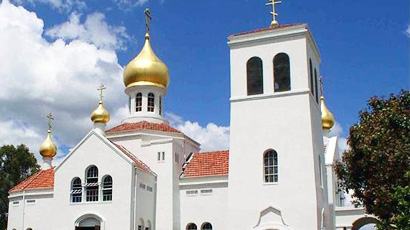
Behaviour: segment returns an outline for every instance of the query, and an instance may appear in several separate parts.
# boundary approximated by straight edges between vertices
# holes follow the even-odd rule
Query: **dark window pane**
[[[247,61],[247,91],[248,95],[263,94],[263,73],[262,60],[258,57],[253,57]]]
[[[289,91],[291,89],[290,72],[290,67],[289,56],[284,53],[280,53],[275,56],[273,61],[274,71],[274,91],[277,92]]]

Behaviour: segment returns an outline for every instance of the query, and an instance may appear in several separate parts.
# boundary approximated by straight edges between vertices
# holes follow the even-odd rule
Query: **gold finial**
[[[103,90],[107,88],[102,84],[101,84],[97,90],[100,91],[100,95],[99,96],[100,98],[98,107],[91,113],[91,120],[95,123],[108,123],[110,119],[110,115],[108,111],[104,108],[103,101]]]
[[[102,101],[103,97],[103,90],[107,88],[102,84],[101,84],[97,90],[98,91],[100,91],[100,101]]]
[[[144,12],[145,16],[146,32],[148,35],[149,33],[149,29],[150,23],[152,19],[150,12],[150,9],[148,8],[146,8]]]
[[[41,145],[39,150],[40,154],[44,157],[51,158],[55,156],[57,152],[57,148],[54,142],[51,137],[51,128],[52,120],[54,120],[52,113],[49,113],[47,117],[48,119],[48,133],[46,138]]]
[[[335,120],[333,114],[330,112],[325,103],[324,98],[325,97],[321,96],[321,112],[322,128],[326,130],[330,130],[333,126],[335,122]]]
[[[269,2],[265,4],[268,6],[268,5],[272,5],[272,12],[269,12],[272,14],[273,18],[272,23],[271,21],[270,27],[274,27],[279,25],[278,21],[276,19],[277,14],[275,9],[275,5],[278,4],[282,3],[281,1],[269,0]]]
[[[51,112],[47,115],[48,121],[48,131],[50,132],[52,128],[52,120],[54,120],[52,113]]]

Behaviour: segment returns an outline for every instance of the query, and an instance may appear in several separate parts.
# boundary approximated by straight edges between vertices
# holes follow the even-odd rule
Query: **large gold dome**
[[[108,123],[110,119],[110,115],[108,111],[104,108],[103,103],[100,99],[98,107],[91,113],[91,119],[93,123],[102,123],[106,124]]]
[[[57,148],[54,142],[51,137],[51,132],[52,131],[48,130],[48,133],[46,138],[41,145],[39,151],[40,153],[43,157],[52,158],[56,155],[57,151]]]
[[[139,54],[133,60],[129,62],[124,71],[123,78],[124,83],[127,88],[137,86],[146,85],[150,85],[157,86],[162,88],[166,88],[169,83],[169,72],[167,67],[155,54],[151,47],[149,40],[149,36],[148,32],[145,36],[145,42],[144,46]]]
[[[332,128],[334,124],[335,120],[333,114],[330,112],[325,104],[323,95],[321,98],[321,114],[322,124],[322,128],[328,130]]]

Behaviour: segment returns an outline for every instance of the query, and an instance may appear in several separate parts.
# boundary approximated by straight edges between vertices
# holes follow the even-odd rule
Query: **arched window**
[[[188,224],[186,229],[189,230],[197,230],[197,225],[193,223],[189,223],[191,224]]]
[[[290,69],[290,65],[289,56],[284,53],[280,53],[276,55],[275,56],[273,60],[274,72],[274,91],[276,92],[280,92],[287,91],[291,90]]]
[[[103,180],[102,193],[103,197],[103,201],[112,201],[112,197],[113,183],[112,177],[108,175],[109,176],[105,176]]]
[[[267,151],[266,151],[264,155],[264,179],[265,183],[279,182],[278,181],[278,159],[277,152],[271,149]]]
[[[212,230],[212,225],[209,223],[207,222],[203,224],[201,228],[201,230]]]
[[[142,111],[142,93],[137,93],[135,103],[136,101],[136,112],[138,112]]]
[[[312,61],[313,60],[309,59],[309,66],[310,82],[311,93],[314,97],[315,95],[314,91],[314,87],[313,72]]]
[[[319,102],[319,93],[318,84],[317,71],[315,67],[314,71],[315,85],[316,92],[315,90],[316,96],[316,101]]]
[[[143,219],[139,218],[141,219],[139,219],[138,230],[144,230],[144,223]]]
[[[98,181],[98,169],[96,166],[92,166],[88,168],[86,172],[86,200],[87,202],[91,202],[98,201],[99,193],[98,195],[99,190]]]
[[[81,202],[82,200],[82,183],[80,178],[77,177],[72,180],[71,189],[71,202],[74,203]]]
[[[251,57],[247,62],[247,94],[250,95],[263,94],[263,71],[262,60],[258,57]]]
[[[148,96],[148,104],[147,111],[150,112],[154,112],[155,104],[155,97],[153,93],[149,93]]]
[[[131,112],[131,97],[129,97],[128,106],[129,104],[129,112]]]
[[[162,96],[159,96],[159,115],[162,115]]]
[[[151,221],[147,220],[147,227],[146,225],[145,230],[151,230],[152,229],[151,225]]]

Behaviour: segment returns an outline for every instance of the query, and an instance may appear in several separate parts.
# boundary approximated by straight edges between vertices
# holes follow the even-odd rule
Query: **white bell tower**
[[[320,54],[306,23],[292,25],[274,25],[269,28],[233,35],[228,38],[231,63],[231,126],[229,176],[229,220],[228,229],[329,229],[328,224],[329,218],[327,200],[320,105],[320,93],[319,72]]]

